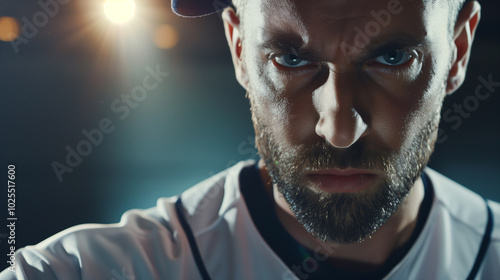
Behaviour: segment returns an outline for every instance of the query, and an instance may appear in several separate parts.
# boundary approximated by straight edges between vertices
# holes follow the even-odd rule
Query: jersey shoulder
[[[134,209],[124,213],[119,223],[113,224],[88,224],[71,227],[35,245],[25,247],[16,252],[16,274],[6,270],[0,274],[0,279],[117,279],[121,275],[134,275],[135,279],[180,279],[186,276],[186,267],[193,265],[190,250],[176,212],[175,205],[178,197],[159,198],[156,207],[143,210]],[[239,196],[238,175],[242,167],[253,163],[248,161],[239,163],[235,166],[211,177],[187,190],[181,196],[184,201],[184,210],[195,233],[208,228],[219,220],[224,208],[230,208]],[[234,181],[228,185],[227,181]]]
[[[479,235],[483,236],[487,219],[486,200],[492,211],[494,220],[500,221],[500,203],[493,201],[484,199],[483,197],[458,183],[427,167],[424,171],[428,174],[434,188],[436,204],[447,212],[448,212],[455,222],[472,229]],[[500,238],[500,223],[494,223],[492,238],[496,239]]]
[[[256,161],[250,160],[239,162],[234,166],[224,171],[205,180],[181,194],[182,201],[186,216],[195,235],[199,233],[206,232],[215,227],[224,217],[227,213],[241,206],[240,180],[240,174],[243,168],[254,165]]]
[[[16,269],[15,274],[17,278],[4,278],[8,279],[114,279],[117,275],[137,273],[134,269],[135,265],[139,267],[147,267],[151,260],[159,258],[165,260],[176,260],[182,255],[180,243],[175,234],[174,225],[164,218],[156,207],[148,210],[131,210],[124,213],[120,222],[115,224],[87,224],[71,227],[37,244],[19,249],[16,253]],[[5,276],[14,277],[12,271],[4,271],[1,278]],[[129,261],[133,259],[135,264]]]
[[[489,201],[490,208],[493,214],[493,228],[490,243],[486,252],[485,258],[481,268],[479,272],[480,279],[492,279],[498,277],[499,270],[500,264],[500,204],[496,202]]]
[[[494,201],[486,200],[481,196],[431,169],[427,168],[426,172],[431,179],[436,194],[435,201],[436,205],[448,213],[455,226],[451,232],[453,235],[451,239],[456,238],[461,240],[460,244],[456,244],[455,250],[460,247],[472,249],[466,254],[471,256],[474,261],[478,252],[479,245],[485,235],[488,218],[486,202],[492,214],[492,230],[489,245],[477,276],[475,279],[492,279],[493,276],[497,276],[500,263],[500,204]],[[466,255],[459,254],[458,258],[463,259]],[[476,246],[470,247],[469,243],[477,243]]]

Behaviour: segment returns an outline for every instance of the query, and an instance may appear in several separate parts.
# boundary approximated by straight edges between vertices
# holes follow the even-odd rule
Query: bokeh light
[[[122,24],[130,20],[134,16],[135,12],[135,4],[133,0],[105,0],[104,7],[104,12],[107,18],[112,22],[116,24]]]
[[[17,39],[20,33],[20,25],[18,21],[14,18],[10,17],[0,17],[0,40],[8,42]]]
[[[177,45],[177,44],[179,40],[179,36],[177,30],[174,26],[167,24],[162,24],[157,27],[154,32],[154,41],[157,47],[163,49],[170,49]]]

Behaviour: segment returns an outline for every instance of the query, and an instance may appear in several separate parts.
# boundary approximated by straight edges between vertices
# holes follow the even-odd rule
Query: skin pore
[[[238,80],[248,92],[259,153],[262,159],[259,163],[262,177],[275,203],[276,212],[285,229],[300,243],[312,250],[322,243],[335,244],[336,249],[328,253],[332,262],[345,268],[372,270],[381,265],[407,241],[414,229],[424,192],[419,176],[433,150],[442,102],[447,93],[451,93],[462,84],[474,33],[479,17],[479,4],[471,2],[459,14],[452,45],[449,39],[449,8],[446,1],[369,1],[320,0],[312,2],[305,0],[253,0],[247,2],[241,15],[245,20],[245,26],[241,29],[239,16],[230,8],[223,12],[225,28]],[[368,187],[352,193],[328,192],[320,188],[317,182],[310,179],[310,173],[327,169],[346,170],[351,168],[367,170],[373,175]],[[365,27],[377,21],[372,14],[383,10],[389,11],[391,19],[385,25],[371,31]],[[399,3],[396,9],[389,8],[388,2]],[[360,40],[360,32],[364,32],[365,40]]]

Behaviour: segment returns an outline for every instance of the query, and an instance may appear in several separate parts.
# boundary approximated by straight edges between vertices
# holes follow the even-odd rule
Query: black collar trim
[[[241,192],[245,201],[252,219],[257,229],[265,241],[271,248],[298,278],[311,280],[318,279],[328,279],[335,275],[335,279],[381,279],[385,276],[403,259],[415,242],[420,234],[427,220],[431,208],[434,195],[433,187],[427,175],[423,171],[421,176],[424,185],[425,195],[419,210],[418,220],[414,231],[406,244],[401,249],[394,253],[384,265],[375,271],[369,273],[355,272],[348,272],[335,267],[328,262],[320,260],[324,258],[316,258],[318,254],[306,248],[296,241],[284,228],[278,218],[274,208],[274,203],[267,194],[259,172],[257,164],[243,168],[240,175],[240,184]]]

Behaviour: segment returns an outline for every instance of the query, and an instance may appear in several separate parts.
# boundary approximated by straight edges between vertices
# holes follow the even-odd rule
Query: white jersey
[[[146,210],[132,210],[125,212],[119,224],[103,225],[92,224],[72,227],[36,245],[23,248],[17,252],[15,273],[7,268],[0,275],[1,280],[17,279],[110,280],[203,279],[200,272],[204,267],[211,279],[235,280],[240,279],[305,279],[304,275],[296,274],[267,244],[255,225],[240,190],[240,174],[244,168],[254,165],[254,161],[245,161],[192,187],[182,194],[183,212],[195,241],[189,240],[176,207],[177,197],[159,199],[156,207]],[[484,235],[488,219],[486,203],[480,196],[427,168],[425,172],[430,179],[435,194],[424,226],[410,249],[382,279],[466,279],[473,267]],[[490,242],[475,279],[499,279],[500,271],[500,222],[493,226]],[[489,201],[494,220],[500,221],[500,204]],[[315,267],[304,266],[301,274],[307,273]],[[199,251],[199,259],[195,256]]]

